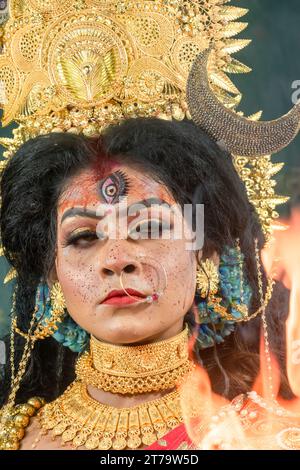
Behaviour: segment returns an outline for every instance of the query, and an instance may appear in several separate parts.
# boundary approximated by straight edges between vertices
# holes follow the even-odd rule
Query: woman
[[[267,289],[266,274],[259,269],[258,254],[264,240],[256,212],[249,202],[244,186],[234,168],[231,157],[192,122],[172,122],[151,118],[130,119],[117,126],[111,126],[99,139],[67,134],[54,133],[36,138],[23,145],[12,158],[4,171],[1,184],[1,236],[6,256],[17,271],[14,328],[16,332],[15,351],[16,366],[28,337],[25,332],[39,330],[17,397],[18,404],[28,401],[27,408],[18,409],[14,418],[20,426],[7,427],[1,444],[7,448],[35,449],[90,448],[144,448],[160,440],[165,447],[176,448],[189,441],[182,425],[182,411],[175,390],[195,364],[202,364],[209,375],[214,392],[228,400],[251,389],[259,368],[258,352],[259,346],[261,294],[259,280],[263,286],[263,300]],[[269,335],[272,349],[281,365],[284,377],[284,321],[287,311],[286,292],[276,284],[268,310]],[[194,232],[196,204],[205,204],[204,245],[187,249]],[[112,235],[114,208],[120,221],[126,222],[125,236],[118,232]],[[39,414],[40,420],[33,417],[22,440],[29,417],[42,403],[33,396],[41,397],[48,403]],[[186,229],[183,236],[175,238],[175,215]],[[7,401],[11,370],[8,366],[5,392],[1,394],[3,404]],[[185,204],[193,205],[193,220],[184,217]],[[52,307],[56,315],[54,324],[47,320]],[[51,336],[41,340],[46,326]],[[282,378],[282,394],[288,391]],[[136,413],[129,410],[138,410],[140,424],[136,420]],[[121,208],[125,196],[127,205],[126,210]],[[176,205],[181,209],[179,213],[171,209]],[[189,343],[193,349],[188,357]],[[37,322],[32,323],[33,311]],[[147,403],[154,400],[152,409]]]

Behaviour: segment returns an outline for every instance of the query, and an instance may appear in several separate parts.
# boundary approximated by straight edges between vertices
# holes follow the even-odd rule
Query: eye
[[[114,197],[115,196],[117,192],[117,188],[112,184],[111,184],[106,187],[106,192],[107,196],[112,197]]]
[[[141,239],[152,239],[150,238],[156,239],[162,237],[163,234],[165,234],[173,228],[170,223],[159,220],[153,219],[138,223],[129,229],[128,236],[134,240]]]
[[[95,231],[87,230],[83,230],[81,231],[80,231],[70,235],[67,239],[64,244],[65,247],[71,245],[75,246],[76,247],[85,247],[89,246],[92,242],[99,239],[100,238],[96,232]]]
[[[116,172],[112,174],[100,182],[99,188],[101,196],[107,204],[112,204],[118,201],[122,196],[126,196],[128,192],[129,185],[129,181],[127,175],[120,171],[116,171]]]

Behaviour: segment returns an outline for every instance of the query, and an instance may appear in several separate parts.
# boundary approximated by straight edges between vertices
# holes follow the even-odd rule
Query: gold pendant
[[[53,402],[44,406],[39,415],[41,425],[44,430],[50,431],[53,437],[61,436],[63,443],[69,442],[74,448],[84,447],[89,450],[110,450],[137,449],[144,445],[149,446],[168,432],[178,426],[182,421],[179,393],[175,391],[155,400],[130,408],[117,408],[99,403],[88,395],[86,387],[83,383],[75,381],[60,397]]]

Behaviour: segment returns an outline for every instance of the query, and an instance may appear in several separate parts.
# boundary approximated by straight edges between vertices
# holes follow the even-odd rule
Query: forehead
[[[111,186],[118,183],[120,179],[126,180],[126,196],[129,202],[132,202],[153,197],[159,198],[170,204],[174,204],[174,199],[166,187],[153,179],[150,175],[145,174],[142,170],[125,165],[114,161],[106,165],[105,168],[90,168],[83,171],[71,179],[66,186],[59,200],[58,209],[59,213],[63,212],[74,205],[95,207],[98,203],[112,202],[105,199],[105,195],[104,190],[110,190]]]

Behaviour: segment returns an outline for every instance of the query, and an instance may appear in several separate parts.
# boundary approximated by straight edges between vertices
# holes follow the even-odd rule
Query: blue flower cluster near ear
[[[244,256],[235,248],[226,247],[226,248],[220,257],[219,274],[220,281],[219,290],[216,296],[222,298],[220,305],[226,308],[228,313],[238,320],[242,317],[241,313],[234,307],[237,305],[246,304],[249,308],[251,300],[252,291],[244,273],[243,292],[243,303],[242,301],[240,275],[241,264],[239,263],[244,261]],[[208,305],[206,300],[197,295],[196,298],[199,314],[199,321],[197,342],[200,349],[204,349],[224,342],[224,339],[234,331],[235,327],[235,320],[229,321],[222,318],[220,314],[216,312],[213,306]]]
[[[51,335],[55,340],[72,350],[74,352],[82,352],[87,348],[89,341],[89,334],[83,329],[66,313],[64,320],[58,324],[58,329]],[[35,317],[43,323],[43,320],[51,317],[51,310],[50,291],[48,285],[43,283],[40,283],[37,289],[36,298],[36,305],[38,309]]]

